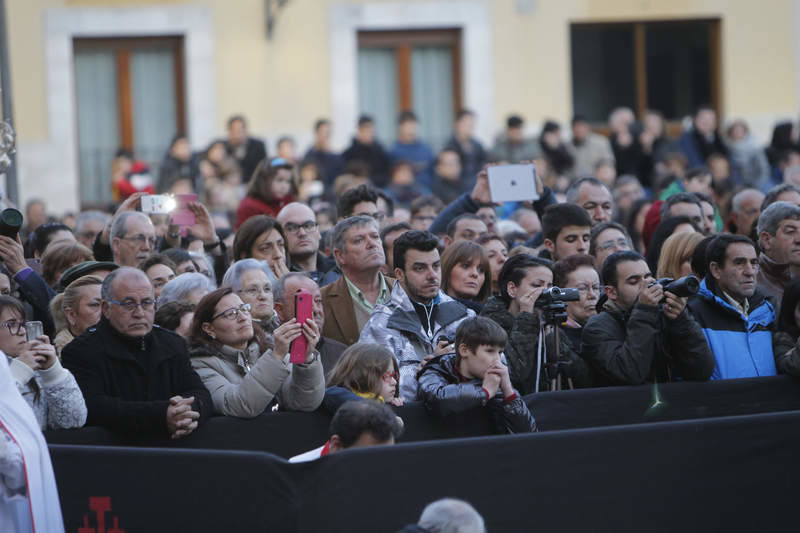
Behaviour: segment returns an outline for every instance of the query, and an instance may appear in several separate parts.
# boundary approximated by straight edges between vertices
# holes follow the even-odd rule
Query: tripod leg
[[[569,389],[570,390],[574,390],[574,386],[573,381],[571,377],[567,377],[567,382]]]
[[[557,377],[557,389],[555,389],[559,391],[563,390],[562,377],[560,373],[559,373]]]

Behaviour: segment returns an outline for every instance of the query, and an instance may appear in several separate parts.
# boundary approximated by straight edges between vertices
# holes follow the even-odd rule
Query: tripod
[[[565,367],[571,363],[568,361],[560,361],[560,325],[567,318],[566,307],[566,303],[562,301],[555,301],[542,306],[543,327],[550,326],[553,328],[554,349],[548,353],[546,347],[545,336],[542,336],[543,348],[545,352],[544,360],[547,360],[544,366],[545,378],[546,382],[550,385],[549,391],[557,391],[564,390],[565,383],[569,391],[574,389],[574,384]]]

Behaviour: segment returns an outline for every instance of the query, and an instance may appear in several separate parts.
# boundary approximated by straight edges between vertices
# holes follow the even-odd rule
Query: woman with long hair
[[[470,241],[457,241],[449,246],[442,255],[441,260],[442,281],[441,290],[478,314],[483,309],[483,305],[491,294],[491,269],[486,251],[479,245]]]
[[[293,175],[295,166],[282,158],[275,158],[269,161],[264,160],[259,164],[249,182],[246,196],[240,203],[236,213],[236,221],[234,229],[238,230],[241,225],[250,217],[261,214],[275,217],[284,206],[294,201],[297,192]]]

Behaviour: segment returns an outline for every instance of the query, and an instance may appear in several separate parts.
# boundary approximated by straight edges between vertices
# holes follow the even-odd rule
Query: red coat
[[[281,199],[269,203],[265,203],[259,199],[247,196],[241,201],[237,209],[235,226],[233,230],[238,230],[241,225],[249,218],[258,215],[266,215],[275,219],[282,208],[295,200],[293,195],[289,195]]]

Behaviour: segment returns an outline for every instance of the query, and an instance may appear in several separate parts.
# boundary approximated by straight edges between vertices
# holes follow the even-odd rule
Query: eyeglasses
[[[598,249],[604,251],[617,247],[623,250],[629,250],[630,246],[627,240],[622,238],[620,239],[607,241],[598,245]]]
[[[240,312],[250,316],[251,304],[244,304],[240,306],[228,309],[212,317],[212,321],[217,319],[221,317],[227,320],[234,320],[238,319]]]
[[[4,323],[0,323],[0,326],[5,326],[8,330],[10,335],[19,335],[24,331],[25,325],[25,321],[19,321],[13,320]]]
[[[295,233],[302,229],[307,232],[310,232],[317,228],[318,224],[314,221],[307,221],[300,225],[293,223],[289,222],[284,225],[284,230],[288,233]]]
[[[396,383],[397,382],[398,378],[398,376],[396,372],[387,372],[382,375],[382,381],[390,385],[393,379]]]
[[[121,240],[128,240],[136,242],[141,246],[147,243],[151,248],[155,247],[157,241],[155,237],[149,237],[142,234],[140,234],[130,237],[122,237]]]
[[[133,313],[136,309],[140,307],[144,311],[151,311],[154,309],[158,299],[145,299],[140,302],[137,302],[133,300],[127,300],[124,302],[120,302],[113,300],[108,300],[108,302],[118,306],[128,313]]]
[[[239,293],[242,293],[252,298],[256,298],[260,294],[265,294],[269,295],[272,291],[271,290],[271,286],[267,284],[261,287],[257,286],[253,286],[239,291]]]
[[[580,285],[576,287],[575,287],[580,293],[585,294],[589,292],[590,290],[595,293],[599,294],[601,289],[599,285]]]

